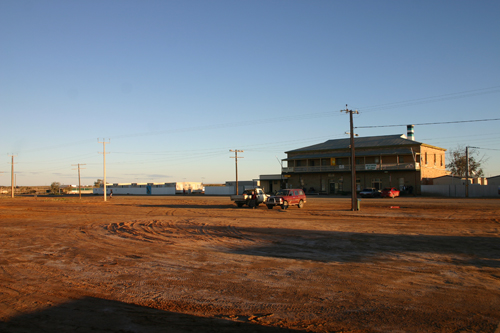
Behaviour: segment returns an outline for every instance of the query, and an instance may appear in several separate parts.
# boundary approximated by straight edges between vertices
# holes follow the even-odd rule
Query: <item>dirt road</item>
[[[422,198],[364,199],[360,212],[350,212],[350,198],[310,198],[303,209],[236,208],[226,197],[125,197],[115,196],[106,203],[101,197],[25,198],[0,198],[0,332],[381,332],[500,332],[500,201],[496,199],[457,200]]]

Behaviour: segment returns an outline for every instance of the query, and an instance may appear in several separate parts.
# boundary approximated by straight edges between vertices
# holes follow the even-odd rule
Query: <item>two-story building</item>
[[[420,194],[420,185],[425,184],[429,179],[442,176],[447,174],[445,167],[445,153],[446,149],[426,144],[409,139],[404,135],[383,135],[385,136],[358,137],[354,138],[356,174],[356,191],[371,187],[378,189],[389,187],[410,190],[415,194]],[[350,138],[330,140],[323,143],[288,151],[286,161],[288,165],[281,170],[288,188],[299,187],[321,193],[332,194],[351,192],[351,159]],[[408,132],[410,138],[414,137]]]

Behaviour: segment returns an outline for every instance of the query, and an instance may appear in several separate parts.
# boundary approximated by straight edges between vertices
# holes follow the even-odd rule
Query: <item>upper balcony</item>
[[[351,171],[351,165],[337,165],[333,166],[327,165],[325,166],[307,166],[285,167],[282,168],[282,173],[304,173],[327,172],[336,172]],[[371,171],[378,170],[382,171],[407,170],[420,170],[420,163],[400,163],[398,164],[356,164],[356,171]]]

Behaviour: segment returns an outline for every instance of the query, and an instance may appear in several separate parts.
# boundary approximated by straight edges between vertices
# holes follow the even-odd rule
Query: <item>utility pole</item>
[[[14,186],[15,182],[14,177],[14,158],[15,155],[10,155],[12,159],[11,164],[11,198],[14,198]]]
[[[283,172],[283,165],[282,160],[281,160],[276,156],[275,156],[279,163],[280,163],[281,169],[280,174],[281,178],[280,189],[282,189],[284,185]]]
[[[355,156],[354,137],[353,114],[359,114],[358,110],[354,111],[348,109],[346,104],[346,110],[340,110],[340,112],[345,112],[350,114],[350,138],[351,160],[351,186],[352,194],[351,211],[357,211],[357,203],[356,180],[356,169]]]
[[[469,196],[469,148],[473,148],[478,149],[478,147],[466,146],[466,175],[465,194],[467,199]]]
[[[102,155],[103,153],[103,175],[104,197],[104,201],[107,201],[107,197],[106,182],[106,158],[105,145],[110,143],[110,141],[108,138],[108,142],[105,142],[103,138],[103,142],[97,142],[103,144],[103,150]],[[99,140],[98,138],[97,140]]]
[[[87,164],[82,164],[78,163],[80,164],[74,164],[71,166],[77,166],[78,172],[78,176],[79,192],[79,197],[81,200],[81,187],[80,168],[81,170],[80,166],[82,165],[86,165]],[[73,169],[71,170],[75,170],[77,169]],[[84,167],[83,169],[85,169]]]
[[[466,198],[470,197],[469,196],[469,186],[468,188],[469,182],[469,149],[468,151],[469,147],[470,146],[466,146],[466,187],[465,185],[466,191]]]
[[[235,154],[235,156],[233,157],[231,156],[230,158],[235,158],[236,176],[236,195],[240,194],[239,193],[238,184],[238,166],[237,161],[238,163],[238,158],[244,158],[242,157],[238,157],[238,152],[244,152],[243,150],[239,150],[235,149],[236,150],[229,150],[230,152],[234,152]]]

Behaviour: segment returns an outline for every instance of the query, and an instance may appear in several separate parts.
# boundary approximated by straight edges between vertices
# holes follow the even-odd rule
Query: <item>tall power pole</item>
[[[239,193],[238,184],[238,166],[237,161],[238,163],[238,158],[244,158],[242,157],[238,157],[238,152],[245,152],[242,150],[238,150],[234,149],[236,150],[229,150],[230,152],[234,152],[235,154],[235,156],[233,157],[231,156],[230,158],[235,158],[236,176],[236,195],[240,194]]]
[[[466,192],[465,190],[466,198],[470,197],[469,196],[469,192],[468,194],[469,186],[468,188],[469,182],[469,146],[466,146],[466,182],[465,186]]]
[[[77,166],[78,172],[78,176],[79,192],[79,197],[81,200],[81,191],[80,170],[81,168],[80,167],[81,165],[85,165],[87,164],[82,164],[78,163],[80,164],[74,164],[71,166]],[[77,169],[72,169],[75,170]]]
[[[14,186],[15,182],[14,170],[14,156],[16,155],[11,155],[12,160],[11,163],[11,197],[14,198]]]
[[[355,157],[354,138],[353,115],[360,113],[357,111],[349,110],[346,103],[346,109],[340,112],[345,112],[350,114],[350,138],[351,160],[351,186],[352,196],[351,211],[357,211],[357,203],[356,180],[356,168]]]
[[[102,151],[103,157],[103,173],[104,197],[104,201],[107,201],[107,197],[106,182],[106,156],[105,145],[110,143],[110,141],[108,138],[108,142],[105,142],[103,138],[103,142],[97,142],[103,144],[103,153]]]
[[[469,155],[469,148],[478,149],[478,147],[466,146],[466,157],[465,155],[466,163],[466,176],[465,191],[465,195],[467,199],[469,196],[469,178],[470,169],[469,171],[470,166]]]

